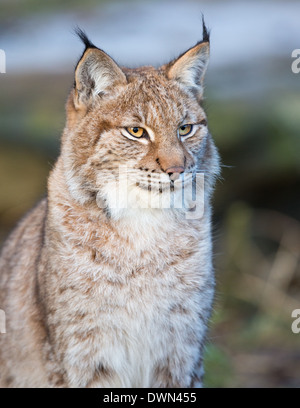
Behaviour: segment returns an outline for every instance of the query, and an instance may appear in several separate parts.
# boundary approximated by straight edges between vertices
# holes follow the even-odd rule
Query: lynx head
[[[85,45],[85,49],[76,67],[74,88],[71,92],[67,104],[67,122],[63,139],[62,153],[64,157],[66,180],[73,198],[83,205],[94,200],[103,203],[110,211],[115,207],[123,208],[136,205],[147,206],[151,194],[151,207],[159,207],[163,197],[168,201],[172,195],[182,194],[182,186],[192,182],[192,174],[202,171],[209,182],[218,171],[217,154],[207,129],[207,119],[201,104],[203,97],[203,81],[209,58],[209,35],[203,21],[203,40],[171,62],[156,69],[150,66],[135,69],[121,68],[110,56],[90,42],[84,33],[78,29],[78,34]],[[116,216],[121,213],[112,211]]]

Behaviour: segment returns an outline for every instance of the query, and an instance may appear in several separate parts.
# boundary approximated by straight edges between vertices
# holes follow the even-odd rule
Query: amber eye
[[[179,126],[178,132],[180,136],[186,136],[191,133],[193,129],[193,125],[187,124],[188,125],[184,125],[180,127]]]
[[[139,127],[128,127],[130,128],[126,128],[127,132],[131,135],[137,138],[139,138],[143,136],[145,131],[144,130],[143,128]]]

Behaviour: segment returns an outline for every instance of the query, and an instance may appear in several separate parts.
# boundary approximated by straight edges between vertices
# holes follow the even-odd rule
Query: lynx
[[[75,70],[75,81],[66,104],[66,125],[62,136],[60,155],[49,177],[47,195],[19,224],[3,246],[0,262],[0,307],[6,314],[6,333],[0,335],[0,387],[163,387],[201,387],[203,379],[203,348],[214,295],[214,275],[212,263],[211,218],[211,195],[219,168],[219,157],[207,127],[207,118],[202,106],[204,77],[209,57],[209,33],[203,21],[203,40],[174,60],[158,68],[150,66],[133,69],[120,67],[112,58],[92,43],[83,31],[77,30],[85,48]],[[201,216],[193,217],[194,206],[177,206],[173,204],[193,184],[203,199],[204,210]],[[204,183],[198,182],[196,176],[204,173]],[[154,205],[146,205],[150,197]]]

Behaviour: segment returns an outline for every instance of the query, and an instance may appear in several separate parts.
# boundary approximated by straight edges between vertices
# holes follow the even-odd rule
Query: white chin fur
[[[197,185],[196,196],[192,191],[192,179],[190,176],[189,180],[185,180],[183,192],[183,185],[181,179],[174,182],[174,191],[172,191],[171,183],[162,183],[162,192],[159,192],[159,185],[156,183],[149,191],[138,186],[134,183],[127,180],[119,182],[112,181],[107,183],[102,189],[98,196],[97,203],[102,208],[104,201],[109,210],[112,218],[119,219],[122,217],[135,216],[137,210],[145,210],[148,215],[156,213],[159,210],[181,211],[185,212],[197,205],[199,209],[203,207],[204,199],[204,178],[197,181]]]

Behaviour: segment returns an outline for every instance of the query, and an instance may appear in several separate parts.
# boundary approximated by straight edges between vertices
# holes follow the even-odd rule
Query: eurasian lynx
[[[67,116],[66,125],[62,138],[61,153],[49,178],[47,198],[41,201],[23,220],[9,237],[2,251],[0,263],[0,308],[6,312],[6,334],[0,334],[0,386],[5,387],[198,387],[202,385],[202,363],[204,339],[214,293],[214,275],[212,265],[211,220],[210,197],[219,168],[218,154],[208,131],[206,115],[201,105],[203,97],[203,79],[209,56],[209,35],[203,22],[203,40],[176,59],[160,68],[146,67],[135,69],[122,68],[104,52],[93,45],[83,32],[78,33],[86,47],[75,71],[75,82],[66,105]],[[192,217],[193,209],[173,205],[185,195],[190,185],[199,186],[204,205],[202,217]],[[197,173],[204,173],[204,185],[197,181]],[[184,197],[187,204],[192,199]],[[152,205],[145,205],[151,199]]]

